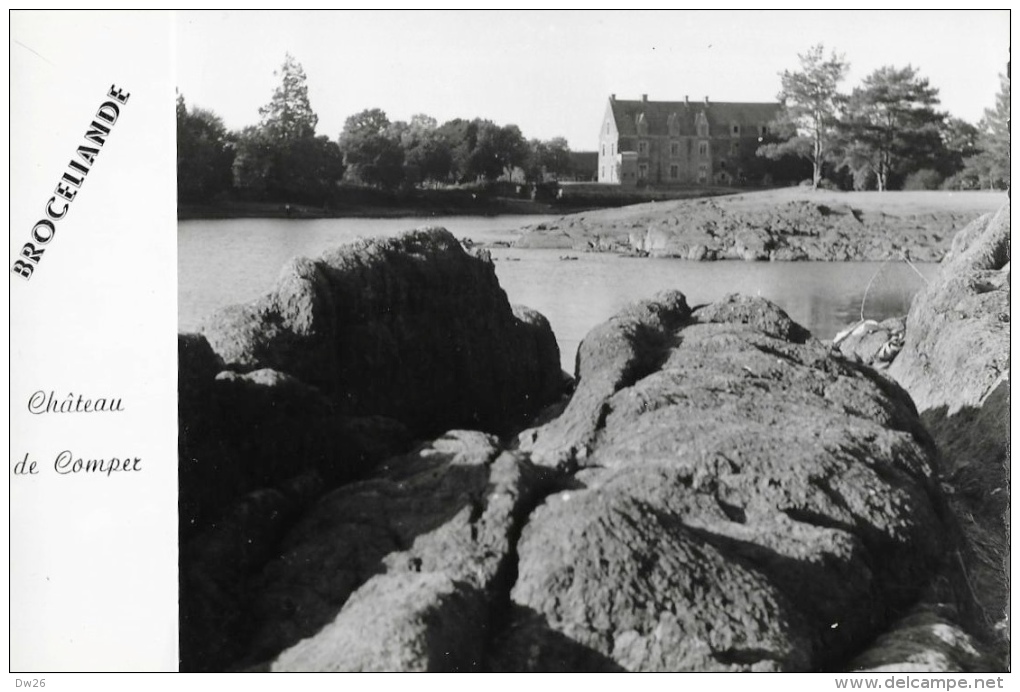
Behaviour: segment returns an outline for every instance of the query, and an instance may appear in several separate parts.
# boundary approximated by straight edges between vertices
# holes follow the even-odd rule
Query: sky
[[[819,43],[844,55],[851,68],[841,90],[848,91],[878,67],[912,65],[940,91],[941,109],[975,124],[993,103],[1009,59],[1010,19],[1009,10],[953,11],[520,11],[368,11],[178,12],[176,22],[177,86],[189,105],[214,110],[231,130],[258,123],[258,108],[268,102],[279,79],[274,76],[289,51],[306,71],[311,105],[319,118],[317,134],[337,138],[348,116],[367,108],[382,108],[393,121],[424,112],[442,122],[456,117],[489,119],[501,125],[516,123],[528,139],[565,136],[573,150],[594,150],[609,94],[625,99],[676,100],[771,101],[780,90],[780,72],[798,68],[798,54]]]

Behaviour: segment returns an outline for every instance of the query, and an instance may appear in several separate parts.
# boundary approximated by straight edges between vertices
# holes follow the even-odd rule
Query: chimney
[[[684,99],[685,106],[689,106],[689,96],[685,94]]]
[[[616,94],[614,93],[610,95],[610,100],[611,102],[615,102],[616,98]]]
[[[641,99],[643,103],[647,103],[648,99],[648,95],[643,93]]]
[[[705,106],[709,106],[709,97],[707,96],[704,97]]]

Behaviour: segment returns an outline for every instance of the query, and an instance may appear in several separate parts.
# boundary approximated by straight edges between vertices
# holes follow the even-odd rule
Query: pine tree
[[[977,145],[981,152],[966,161],[966,171],[976,175],[981,186],[992,188],[1008,188],[1010,184],[1010,77],[1000,74],[1000,90],[996,97],[996,105],[994,109],[986,109],[984,117],[979,124],[979,133]]]
[[[840,99],[845,112],[837,124],[845,164],[851,168],[856,178],[873,175],[879,191],[889,189],[892,179],[927,166],[933,166],[943,148],[941,134],[945,127],[945,114],[934,109],[939,105],[938,91],[911,66],[896,68],[888,66],[878,69],[870,75],[847,97]]]
[[[281,143],[313,137],[318,120],[310,105],[305,73],[302,66],[287,52],[282,68],[273,75],[280,77],[281,83],[274,91],[271,101],[260,109],[261,125],[271,138]]]
[[[757,154],[774,160],[791,154],[809,160],[813,166],[813,187],[817,188],[821,180],[823,164],[832,158],[835,134],[834,129],[837,88],[849,69],[849,65],[843,57],[833,52],[826,61],[824,54],[824,45],[818,44],[800,56],[801,70],[795,72],[785,71],[780,75],[782,87],[777,99],[784,105],[781,115],[770,127],[772,134],[782,137],[784,141],[763,145],[758,150]]]

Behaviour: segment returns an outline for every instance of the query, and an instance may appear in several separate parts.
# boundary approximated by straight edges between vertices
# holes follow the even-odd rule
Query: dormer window
[[[647,136],[648,132],[648,127],[647,120],[644,113],[637,114],[636,121],[635,120],[636,125],[637,133],[643,136]]]
[[[667,122],[668,132],[670,136],[679,136],[680,124],[679,117],[677,113],[672,113],[669,117]]]
[[[709,136],[709,128],[707,120],[704,113],[699,113],[696,119],[696,123],[697,133],[699,137],[705,137]]]
[[[740,125],[738,124],[732,124],[731,129],[732,136],[737,137],[741,136],[740,135]]]

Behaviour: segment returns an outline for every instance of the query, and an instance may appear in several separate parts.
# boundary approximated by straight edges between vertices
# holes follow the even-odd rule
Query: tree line
[[[573,174],[570,148],[564,138],[526,140],[518,125],[499,125],[487,119],[454,119],[441,124],[431,116],[419,114],[406,121],[391,121],[381,109],[368,109],[349,117],[337,139],[315,134],[318,118],[310,105],[306,76],[300,64],[289,53],[276,75],[280,80],[268,104],[261,108],[259,124],[228,132],[221,118],[208,109],[188,107],[182,94],[177,96],[178,196],[184,202],[207,202],[227,192],[241,199],[319,204],[328,203],[341,182],[391,191],[403,187],[430,186],[495,180],[515,174],[530,182],[540,182],[548,175]]]
[[[770,128],[780,141],[760,146],[758,156],[776,159],[790,154],[810,161],[813,168],[812,185],[864,190],[1008,188],[1010,183],[1009,154],[1010,78],[1000,75],[1001,87],[994,104],[976,126],[939,110],[939,92],[911,66],[901,68],[886,66],[874,71],[849,93],[838,92],[850,66],[843,57],[832,51],[827,59],[822,44],[799,56],[800,69],[780,73],[782,88],[778,96],[784,110]]]

